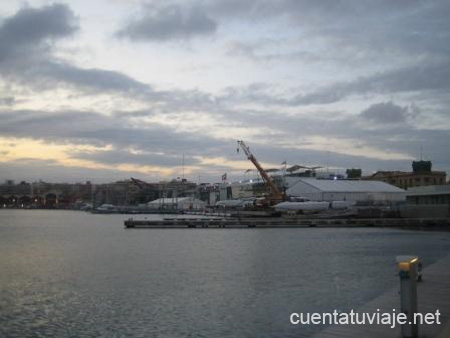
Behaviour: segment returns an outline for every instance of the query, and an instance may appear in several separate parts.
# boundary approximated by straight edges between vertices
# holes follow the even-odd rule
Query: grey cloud
[[[60,165],[52,160],[21,159],[13,162],[0,163],[0,170],[1,174],[0,179],[12,179],[17,181],[26,180],[34,181],[43,180],[49,182],[83,182],[88,180],[98,184],[121,180],[131,177],[140,177],[152,181],[157,181],[161,178],[149,175],[143,176],[142,172],[128,172],[126,173],[116,170],[112,165],[110,169],[96,169],[72,166],[71,167]]]
[[[46,43],[48,39],[67,36],[77,29],[74,25],[75,17],[70,9],[64,5],[53,5],[36,9],[23,9],[13,16],[5,19],[5,23],[0,27],[0,40],[2,47],[0,51],[0,74],[6,82],[19,84],[35,91],[51,90],[57,87],[65,86],[76,90],[85,95],[90,95],[108,92],[113,92],[153,103],[162,103],[173,110],[178,110],[182,107],[198,109],[205,106],[211,106],[212,98],[207,94],[197,91],[158,91],[149,85],[136,80],[120,72],[96,68],[82,68],[69,63],[54,56],[52,46]],[[47,24],[41,29],[37,28],[38,34],[21,45],[15,43],[12,37],[22,36],[24,31],[30,28],[32,24],[42,23],[44,20]],[[53,29],[60,30],[53,33]]]
[[[169,167],[180,166],[182,163],[182,154],[174,155],[165,155],[145,152],[139,153],[133,153],[128,150],[107,150],[109,151],[93,152],[73,152],[69,155],[76,158],[95,161],[107,164],[124,164],[155,165]],[[184,156],[184,164],[188,166],[191,165],[195,165],[200,162],[192,157]]]
[[[345,88],[345,85],[342,85],[343,88],[339,88],[339,85],[335,85],[337,86],[330,87],[310,93],[306,94],[301,94],[290,100],[284,100],[284,102],[290,105],[299,105],[322,104],[328,104],[336,102],[341,100],[347,95],[352,93],[350,90],[346,91]]]
[[[38,47],[48,39],[55,39],[65,37],[74,33],[78,28],[76,19],[73,13],[67,5],[59,4],[55,4],[38,8],[24,8],[20,10],[14,15],[5,19],[0,26],[0,44],[2,47],[0,51],[0,62],[5,60],[8,57],[13,57],[30,49]]]
[[[13,162],[0,163],[1,179],[13,179],[19,181],[25,179],[35,181],[42,179],[46,181],[55,182],[76,182],[90,180],[96,183],[105,183],[117,180],[122,180],[130,177],[137,177],[149,181],[158,181],[162,178],[154,175],[146,175],[141,172],[129,172],[125,173],[117,170],[112,163],[110,169],[93,169],[89,168],[72,166],[70,167],[59,165],[53,160],[20,159]],[[374,168],[385,170],[408,170],[412,167],[410,161],[384,161],[365,159],[349,156],[317,151],[303,150],[284,149],[269,147],[255,147],[251,144],[257,157],[272,162],[279,163],[282,168],[281,162],[287,159],[289,164],[299,163],[308,164],[320,164],[329,163],[330,166],[355,167],[360,167],[364,169],[370,170]],[[205,170],[200,171],[202,181],[220,181],[220,175],[224,172],[231,172],[230,168],[226,166],[226,161],[222,167],[210,171]],[[240,160],[244,159],[241,154],[232,153],[229,158],[235,160]],[[437,170],[442,167],[437,163],[433,161],[433,168]],[[253,170],[253,165],[248,161],[248,168]],[[180,161],[176,166],[182,165]],[[234,144],[230,145],[233,149]]]
[[[273,87],[268,84],[264,83],[253,83],[249,85],[241,87],[225,87],[222,93],[215,99],[223,105],[233,105],[240,102],[257,102],[260,104],[268,105],[272,105],[278,103],[278,99],[272,95]]]
[[[445,105],[446,95],[450,87],[450,61],[445,61],[406,67],[372,74],[349,81],[336,83],[305,93],[299,94],[290,98],[278,97],[269,91],[265,91],[261,90],[261,83],[256,87],[251,85],[246,87],[238,88],[226,88],[226,91],[218,98],[224,101],[235,102],[249,102],[256,101],[271,105],[277,105],[300,106],[318,104],[330,104],[338,102],[352,96],[372,96],[382,94],[401,94],[410,93],[419,94],[427,100],[432,96],[437,99],[435,102]]]
[[[52,5],[39,8],[26,8],[19,11],[14,15],[6,18],[0,26],[0,75],[10,83],[16,83],[37,91],[52,89],[56,86],[66,86],[75,88],[85,94],[97,94],[103,92],[115,92],[156,103],[162,102],[172,108],[211,106],[211,96],[198,91],[156,91],[149,85],[136,80],[120,72],[95,68],[82,68],[69,63],[54,56],[53,51],[53,45],[46,42],[54,39],[67,37],[77,30],[77,21],[73,13],[67,5]],[[185,20],[184,24],[193,24],[196,19],[202,16],[201,12],[188,11],[180,14]],[[188,15],[186,20],[183,15]],[[28,34],[30,30],[34,32]]]
[[[346,168],[360,168],[369,173],[372,169],[387,170],[410,170],[411,161],[405,160],[383,160],[365,157],[341,154],[332,149],[331,147],[329,151],[322,150],[300,149],[285,148],[268,146],[259,146],[254,148],[255,155],[262,161],[269,161],[273,163],[279,163],[279,168],[283,168],[282,162],[287,161],[288,166],[295,164],[310,166],[320,166],[325,170],[329,167],[339,167],[345,169],[340,173],[344,174]],[[253,169],[252,164],[249,162],[249,168]],[[331,173],[334,170],[330,169]]]
[[[418,66],[413,66],[374,74],[370,76],[362,77],[350,82],[339,83],[323,88],[311,93],[298,95],[291,100],[285,102],[292,105],[325,104],[333,103],[355,94],[375,94],[398,93],[424,91],[442,91],[450,89],[450,61]]]
[[[250,144],[259,160],[280,163],[286,160],[305,164],[324,165],[328,162],[332,165],[339,166],[360,166],[366,169],[403,170],[410,170],[410,161],[400,160],[383,160],[372,158],[370,153],[365,156],[355,156],[338,154],[343,151],[334,139],[354,140],[354,147],[369,146],[390,153],[400,153],[419,158],[419,148],[426,149],[426,157],[433,161],[436,170],[445,170],[450,171],[450,162],[448,156],[444,155],[448,153],[450,134],[450,130],[436,130],[420,128],[409,123],[399,123],[395,125],[395,129],[384,127],[387,125],[381,125],[374,129],[371,124],[361,123],[361,116],[344,115],[341,111],[329,112],[323,112],[319,111],[297,116],[289,116],[272,111],[231,111],[223,112],[223,119],[227,118],[245,125],[250,125],[254,128],[270,126],[272,130],[279,132],[266,136],[254,137],[253,141],[262,143]],[[309,138],[318,136],[330,139],[327,151],[319,151],[304,149],[295,149],[282,146],[289,140],[305,146],[310,144]],[[407,120],[416,116],[421,109],[414,105],[410,105],[404,115]],[[398,110],[407,109],[399,106],[392,103],[392,108]],[[327,160],[328,156],[333,157],[332,161]],[[391,103],[386,103],[385,107],[390,107]],[[273,144],[271,146],[260,144]]]
[[[121,148],[126,147],[133,147],[142,150],[153,152],[163,152],[168,155],[179,155],[184,153],[188,156],[193,156],[197,155],[204,156],[212,155],[216,156],[220,154],[220,150],[223,150],[223,141],[217,140],[203,135],[199,135],[192,133],[182,133],[170,128],[159,125],[147,126],[138,128],[124,125],[112,128],[99,128],[94,131],[77,131],[76,136],[81,139],[87,140],[100,141],[105,144],[114,144]],[[205,144],[208,144],[208,148],[205,148]]]
[[[136,116],[133,114],[117,113],[112,116],[107,116],[92,112],[69,111],[52,113],[26,110],[18,111],[5,111],[0,111],[0,133],[3,137],[30,138],[40,140],[45,143],[89,145],[94,146],[101,146],[112,145],[113,150],[105,150],[94,152],[73,150],[68,154],[73,158],[91,160],[111,167],[111,171],[105,171],[105,177],[111,174],[117,176],[118,170],[113,174],[114,167],[121,163],[170,167],[181,167],[182,156],[185,155],[185,164],[199,166],[203,177],[206,172],[218,170],[217,168],[229,168],[226,163],[220,166],[212,165],[204,166],[197,157],[208,157],[227,156],[234,153],[234,142],[230,141],[217,140],[202,134],[179,132],[174,128],[156,124],[142,124],[138,126],[132,122],[135,117],[144,115],[143,111],[137,112]],[[85,170],[81,168],[69,168],[67,172],[72,172],[76,178],[81,175],[87,179],[95,179],[100,171]],[[54,172],[56,177],[65,177],[65,174],[58,175],[54,163],[43,162],[38,164],[45,173]],[[35,177],[34,171],[35,166],[26,164],[28,169],[19,172],[31,171],[23,177]],[[14,163],[9,164],[0,164],[0,168],[14,167]],[[131,153],[130,148],[141,153],[135,154]],[[8,177],[14,177],[18,173],[14,172]],[[140,178],[143,174],[133,174]],[[125,175],[132,175],[121,173],[121,179]]]
[[[57,85],[65,84],[90,93],[95,93],[103,91],[114,91],[126,94],[132,94],[152,100],[162,100],[167,93],[156,92],[148,85],[140,82],[124,74],[119,72],[94,68],[87,69],[78,67],[57,58],[53,56],[53,45],[49,41],[70,36],[78,29],[77,20],[73,12],[67,5],[58,4],[36,8],[23,8],[14,15],[6,18],[0,26],[0,74],[10,82],[14,82],[38,90],[52,89]]]
[[[135,114],[124,114],[118,113],[111,117],[95,113],[73,111],[54,113],[44,113],[37,111],[2,111],[1,116],[0,134],[6,136],[25,137],[43,140],[47,142],[87,144],[100,146],[109,144],[113,145],[114,150],[95,153],[83,152],[71,152],[72,157],[92,160],[113,166],[119,163],[129,163],[165,166],[181,166],[181,154],[185,154],[186,164],[202,165],[195,161],[195,156],[222,156],[231,160],[246,160],[241,154],[235,154],[235,140],[219,140],[196,133],[181,133],[172,128],[159,125],[143,125],[135,126],[130,122],[137,116],[144,116],[146,112],[140,111]],[[361,167],[366,170],[371,169],[391,169],[410,170],[410,161],[399,160],[387,161],[366,157],[339,154],[340,150],[331,140],[328,151],[321,151],[278,146],[290,138],[302,144],[308,144],[308,137],[320,135],[332,138],[354,139],[356,148],[359,141],[387,152],[398,152],[415,155],[422,145],[425,150],[426,157],[433,160],[435,170],[448,170],[450,166],[449,160],[441,155],[448,152],[448,141],[450,137],[450,131],[416,129],[406,124],[399,125],[393,134],[392,129],[380,128],[369,131],[358,125],[358,119],[342,116],[336,111],[336,119],[319,119],[320,113],[307,116],[288,116],[269,112],[247,111],[225,111],[216,116],[226,123],[233,120],[238,125],[251,125],[255,128],[269,126],[280,134],[261,136],[260,143],[256,137],[249,144],[252,150],[260,161],[276,163],[286,160],[290,163],[339,166],[344,167]],[[129,152],[129,148],[143,152],[136,155]],[[226,161],[218,168],[229,170]],[[153,155],[153,153],[164,153],[165,156]],[[247,168],[252,168],[250,161]]]
[[[364,0],[356,2],[350,2],[329,0],[319,1],[297,0],[281,0],[277,1],[263,0],[200,0],[189,2],[195,6],[200,6],[221,24],[225,24],[231,21],[239,21],[250,24],[263,21],[267,24],[279,19],[288,24],[293,31],[301,32],[310,39],[319,37],[326,38],[329,45],[338,48],[337,55],[341,52],[344,47],[357,46],[374,54],[381,52],[395,53],[400,50],[423,53],[446,54],[450,51],[450,35],[447,33],[450,27],[448,17],[450,13],[450,4],[445,0],[429,2],[425,2],[417,0],[409,1],[392,1],[386,0],[376,1]],[[177,1],[184,4],[187,2]]]
[[[450,62],[445,62],[426,64],[399,69],[374,75],[374,76],[361,79],[348,87],[356,93],[360,87],[360,92],[367,92],[370,90],[381,93],[414,91],[425,90],[444,90],[450,88]]]
[[[423,2],[419,1],[360,1],[356,2],[291,0],[271,1],[248,0],[244,1],[207,1],[209,11],[218,17],[228,16],[226,20],[237,17],[241,20],[264,20],[270,23],[282,18],[283,22],[289,22],[293,33],[300,37],[298,44],[309,51],[307,41],[320,41],[319,45],[326,43],[327,47],[326,52],[316,50],[315,61],[309,54],[289,55],[282,53],[270,55],[259,54],[252,44],[236,44],[231,52],[255,61],[275,61],[284,62],[287,57],[294,57],[308,63],[320,61],[335,62],[344,67],[366,65],[370,67],[376,64],[390,67],[384,71],[345,82],[334,84],[311,92],[302,93],[290,100],[279,100],[279,102],[294,105],[328,104],[340,101],[350,95],[407,92],[423,90],[444,90],[450,87],[450,65],[449,61],[450,47],[450,3],[446,1]],[[416,64],[398,70],[391,66],[400,59],[405,60],[405,64]]]
[[[31,137],[41,139],[65,139],[77,137],[77,131],[81,130],[85,132],[92,130],[93,131],[101,127],[105,128],[120,125],[120,121],[115,121],[103,115],[84,112],[72,111],[53,113],[29,110],[5,110],[0,112],[0,116],[2,123],[0,126],[0,133],[4,135],[22,137]]]
[[[16,101],[14,97],[0,97],[0,105],[9,106],[13,105],[15,102]]]
[[[392,130],[385,129],[370,131],[358,127],[352,120],[348,119],[341,123],[323,122],[327,125],[318,132],[305,131],[303,139],[307,144],[309,135],[319,135],[354,140],[356,148],[360,142],[388,153],[402,153],[418,159],[421,146],[424,150],[425,158],[432,161],[434,170],[441,170],[450,172],[450,161],[444,154],[448,153],[450,134],[449,130],[432,130],[408,128],[400,128],[393,133]],[[356,156],[341,154],[342,150],[331,141],[328,151],[284,148],[274,146],[269,149],[262,148],[259,153],[263,160],[276,160],[280,163],[285,160],[301,164],[328,165],[342,167],[360,167],[365,170],[411,170],[411,160],[383,160],[371,157],[369,153],[365,156]],[[299,134],[304,132],[300,129]]]
[[[86,69],[77,67],[67,63],[61,62],[43,61],[37,65],[34,69],[27,72],[31,77],[35,77],[39,80],[41,78],[46,79],[51,82],[61,82],[69,84],[79,88],[94,89],[101,91],[115,91],[130,92],[150,94],[154,93],[150,86],[135,80],[128,76],[119,72],[94,68]]]
[[[66,86],[77,90],[86,95],[91,95],[101,93],[113,92],[128,96],[133,98],[142,99],[153,102],[161,102],[180,101],[184,100],[188,101],[194,98],[188,92],[166,91],[157,91],[149,85],[136,80],[120,72],[96,68],[84,68],[78,67],[66,62],[51,58],[50,56],[42,57],[42,59],[29,60],[4,67],[0,67],[0,73],[8,80],[37,91],[51,90],[58,86]]]
[[[196,0],[192,1],[173,1],[171,7],[164,3],[153,2],[152,7],[147,6],[142,17],[131,21],[129,25],[119,31],[119,35],[141,40],[162,40],[188,38],[193,34],[212,33],[218,25],[225,25],[236,22],[252,25],[256,22],[263,22],[266,26],[281,21],[289,25],[291,35],[296,34],[302,38],[300,44],[313,40],[321,40],[329,46],[326,58],[336,57],[342,62],[361,57],[370,63],[369,59],[382,55],[412,57],[417,56],[446,58],[450,51],[450,22],[448,18],[450,14],[450,3],[444,0],[429,2],[415,0],[406,2],[385,0],[379,1],[364,0],[356,2],[335,1],[281,0],[277,1],[263,0]],[[322,53],[315,58],[301,50],[293,55],[281,53],[263,56],[263,60],[267,58],[282,61],[290,57],[304,58],[312,60],[324,57]],[[188,13],[201,13],[200,17],[205,19],[188,20],[183,18],[189,17]],[[248,56],[252,56],[252,51],[241,49]],[[338,58],[347,49],[348,57]],[[205,21],[204,26],[198,23]]]
[[[234,41],[229,43],[226,49],[226,54],[230,56],[234,56],[247,58],[252,60],[256,59],[255,51],[255,47],[252,45],[243,43],[239,41]]]
[[[261,47],[265,47],[269,44],[276,46],[276,42],[271,40],[260,40],[253,43],[245,43],[238,41],[229,42],[224,53],[228,56],[246,59],[256,62],[260,62],[269,63],[273,61],[280,61],[291,62],[300,60],[313,63],[314,62],[321,62],[329,56],[325,56],[319,57],[313,53],[301,51],[284,53],[278,52],[273,53],[261,52],[257,51]]]
[[[403,107],[396,105],[391,102],[384,103],[380,103],[374,104],[369,107],[359,114],[362,118],[378,124],[395,124],[405,122],[407,118],[408,112],[408,107]]]
[[[188,8],[174,5],[159,8],[148,6],[144,7],[144,13],[142,17],[132,20],[123,28],[116,33],[118,37],[124,37],[139,41],[152,40],[160,41],[189,39],[197,36],[202,36],[211,34],[215,32],[218,24],[206,14],[200,7],[196,6]]]
[[[450,164],[444,154],[448,153],[449,131],[438,131],[419,129],[400,123],[396,129],[380,128],[369,131],[359,124],[362,117],[376,119],[380,123],[389,119],[399,121],[410,116],[398,111],[376,115],[371,113],[385,107],[369,107],[361,118],[340,116],[342,112],[336,111],[336,118],[322,119],[319,113],[308,116],[288,116],[272,113],[236,111],[236,105],[243,101],[264,105],[266,111],[270,105],[299,105],[333,103],[353,95],[411,93],[427,97],[428,102],[438,94],[442,97],[432,104],[445,114],[443,102],[450,87],[450,64],[446,53],[448,48],[448,12],[443,2],[415,3],[418,7],[402,2],[364,2],[360,4],[342,2],[266,1],[241,1],[239,19],[256,20],[287,17],[305,30],[305,36],[325,37],[332,43],[330,48],[348,45],[376,52],[382,48],[419,53],[420,65],[388,70],[345,82],[338,83],[299,95],[290,100],[277,97],[269,86],[251,86],[242,90],[229,89],[224,97],[215,98],[200,91],[182,91],[160,92],[119,72],[96,69],[83,69],[57,59],[53,54],[49,40],[70,35],[74,30],[73,15],[66,16],[67,27],[73,27],[57,36],[44,29],[32,39],[14,47],[10,42],[13,35],[20,36],[20,29],[12,35],[13,28],[21,25],[0,26],[0,36],[7,45],[9,51],[19,51],[11,48],[26,48],[29,53],[18,53],[6,64],[1,62],[5,48],[0,53],[0,72],[8,80],[35,85],[37,89],[62,85],[72,85],[86,92],[114,91],[165,103],[161,113],[178,113],[185,110],[208,112],[225,125],[270,128],[280,134],[261,136],[261,144],[271,140],[282,141],[291,137],[297,140],[299,134],[304,136],[301,141],[307,143],[309,136],[321,135],[325,137],[361,140],[374,147],[388,151],[414,154],[423,144],[436,169],[449,169]],[[111,117],[95,113],[72,111],[54,113],[34,111],[6,111],[0,112],[0,135],[28,137],[51,141],[100,145],[113,144],[117,152],[103,153],[103,163],[114,164],[114,157],[138,163],[147,161],[146,157],[127,156],[126,149],[133,148],[149,152],[165,152],[174,159],[184,152],[188,156],[222,156],[233,159],[244,159],[233,154],[234,144],[231,140],[220,140],[193,133],[180,133],[174,128],[132,123],[132,119],[153,114],[153,111],[118,113]],[[281,162],[285,160],[316,164],[330,163],[343,166],[359,166],[381,169],[410,169],[410,161],[381,161],[374,159],[337,155],[333,144],[330,145],[331,160],[327,161],[327,152],[253,145],[256,154],[262,161]],[[204,16],[221,24],[238,12],[225,0],[202,7]],[[213,33],[216,28],[202,32],[192,30],[181,36],[180,30],[188,21],[177,23],[169,35],[144,36],[135,39],[179,39]],[[151,16],[153,34],[163,27],[157,22],[169,22],[178,16],[189,15],[190,11],[183,7],[177,14],[159,19]],[[257,58],[259,50],[241,50]],[[169,164],[156,157],[155,164]],[[367,63],[371,63],[373,54],[369,53]],[[87,158],[90,154],[78,154]],[[408,114],[414,112],[408,107]]]
[[[279,11],[274,1],[258,0],[248,0],[244,1],[240,0],[222,0],[216,1],[204,1],[202,5],[209,9],[208,10],[216,16],[237,17],[243,16],[244,17],[255,19],[259,18],[263,15],[277,15]]]
[[[384,0],[380,1],[367,1],[350,2],[329,0],[319,1],[297,0],[283,0],[279,1],[261,0],[230,1],[226,0],[205,2],[208,11],[219,17],[237,18],[251,21],[279,18],[288,19],[293,27],[300,27],[306,31],[309,38],[313,38],[319,36],[329,38],[328,42],[341,49],[345,45],[357,45],[361,48],[368,49],[375,52],[389,48],[420,52],[426,51],[441,54],[447,54],[450,49],[450,35],[447,33],[450,27],[448,17],[450,13],[450,4],[446,1],[423,2],[418,0],[405,2]]]
[[[205,156],[210,155],[218,156],[225,148],[224,142],[202,135],[178,132],[176,129],[156,124],[135,126],[127,114],[116,114],[112,116],[108,116],[92,112],[69,111],[52,113],[28,110],[10,111],[0,111],[0,118],[3,122],[0,126],[0,135],[20,137],[28,137],[50,141],[89,144],[100,146],[111,144],[118,149],[127,149],[132,148],[146,152],[162,152],[169,156],[178,156],[185,154],[187,158],[197,155]],[[209,144],[206,150],[204,144]]]

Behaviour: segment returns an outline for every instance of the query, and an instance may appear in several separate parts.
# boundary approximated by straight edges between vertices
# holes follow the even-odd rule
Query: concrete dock
[[[418,308],[420,313],[435,313],[438,309],[440,313],[440,325],[434,324],[429,325],[425,324],[419,325],[419,338],[429,338],[433,337],[442,338],[450,338],[450,255],[423,269],[423,281],[418,284]],[[312,337],[317,338],[348,338],[363,337],[368,338],[391,337],[396,338],[401,337],[401,327],[391,328],[387,325],[364,324],[366,325],[331,325]],[[358,313],[376,313],[378,308],[382,312],[392,313],[394,308],[399,314],[400,306],[399,285],[379,297],[358,309],[353,310]]]
[[[263,218],[165,218],[162,220],[139,220],[131,218],[124,221],[124,227],[132,229],[159,229],[163,228],[167,229],[174,228],[294,228],[317,227],[395,227],[417,229],[417,230],[424,229],[450,230],[450,218],[416,218],[412,219],[400,218],[382,218],[360,219],[353,218],[349,219],[332,219],[310,218],[286,218],[280,217],[268,218]]]

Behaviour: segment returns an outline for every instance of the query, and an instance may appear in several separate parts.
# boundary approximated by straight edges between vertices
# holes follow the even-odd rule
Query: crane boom
[[[149,186],[147,185],[149,184],[141,180],[133,178],[134,177],[131,177],[131,181],[137,186],[141,189],[144,189],[145,186]]]
[[[273,182],[273,180],[272,179],[262,167],[258,161],[255,157],[251,152],[248,146],[242,140],[238,140],[237,142],[244,152],[249,160],[252,162],[257,169],[261,176],[269,187],[270,189],[270,195],[269,197],[274,200],[282,200],[284,197],[284,195]]]

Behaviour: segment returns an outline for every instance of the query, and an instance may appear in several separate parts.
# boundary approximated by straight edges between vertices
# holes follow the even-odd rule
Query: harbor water
[[[425,267],[450,253],[450,233],[368,228],[240,229],[159,229],[125,230],[122,224],[127,215],[98,215],[74,211],[40,210],[0,210],[0,337],[246,337],[309,337],[324,327],[313,325],[292,325],[289,320],[290,313],[347,311],[354,310],[398,284],[394,256],[409,254],[420,255]],[[149,214],[148,219],[163,216]]]

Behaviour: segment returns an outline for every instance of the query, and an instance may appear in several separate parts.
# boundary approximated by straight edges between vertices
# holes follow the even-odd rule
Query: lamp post
[[[406,323],[402,325],[402,337],[407,338],[414,338],[418,336],[418,323],[415,323],[415,315],[418,311],[417,297],[417,293],[416,270],[418,262],[418,256],[396,256],[396,262],[397,262],[400,280],[400,304],[401,306],[400,311],[406,315]]]

